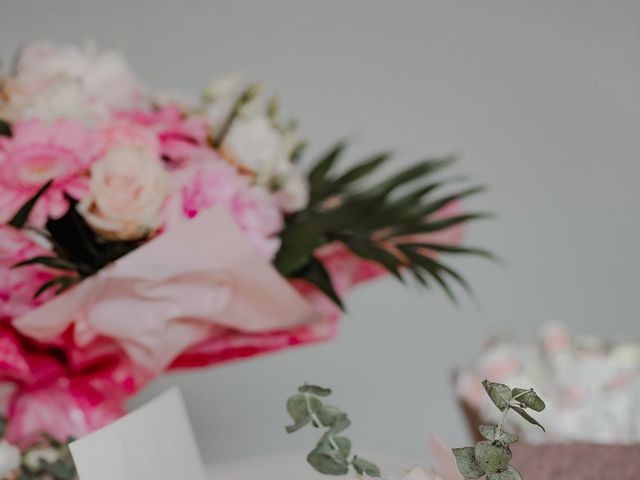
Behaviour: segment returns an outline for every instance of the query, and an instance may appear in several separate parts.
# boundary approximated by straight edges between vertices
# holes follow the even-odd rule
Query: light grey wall
[[[345,1],[142,1],[0,0],[0,50],[6,55],[25,41],[40,37],[75,43],[92,37],[101,45],[123,48],[140,75],[153,86],[175,86],[195,92],[214,74],[242,70],[281,92],[287,110],[301,118],[306,135],[318,147],[348,133],[354,137],[353,159],[374,149],[395,146],[401,155],[397,165],[428,153],[460,153],[459,169],[493,188],[472,206],[498,211],[499,219],[469,229],[469,242],[491,248],[505,259],[504,267],[478,261],[458,262],[477,290],[479,309],[470,302],[455,309],[439,294],[406,289],[389,280],[359,290],[349,300],[350,311],[335,342],[185,375],[168,377],[150,387],[138,402],[176,382],[183,389],[205,457],[215,461],[302,448],[311,438],[289,438],[282,432],[284,398],[303,380],[334,386],[336,401],[353,413],[353,440],[367,448],[421,459],[427,432],[436,431],[454,445],[467,435],[449,386],[452,367],[469,361],[493,332],[533,333],[546,318],[561,318],[577,330],[616,336],[638,336],[640,232],[637,209],[640,204],[640,3],[633,1]]]

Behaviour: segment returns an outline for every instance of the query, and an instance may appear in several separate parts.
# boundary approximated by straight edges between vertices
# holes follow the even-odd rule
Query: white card
[[[181,395],[177,388],[173,388],[122,418],[70,444],[70,448],[80,480],[177,480],[181,479],[206,480],[204,468]]]

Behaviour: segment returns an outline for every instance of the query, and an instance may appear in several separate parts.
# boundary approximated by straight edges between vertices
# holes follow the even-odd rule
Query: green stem
[[[495,439],[497,440],[502,432],[502,427],[507,415],[509,410],[513,406],[509,402],[503,411],[502,410],[502,415],[496,428]],[[528,393],[534,392],[532,388],[519,393],[510,400],[516,400],[521,397]]]
[[[315,412],[312,408],[310,402],[310,397],[308,393],[304,393],[306,405],[308,411],[311,417],[312,421],[319,427],[323,427],[325,426],[320,420],[317,416]],[[328,440],[330,444],[334,450],[339,451],[339,447],[335,442],[332,436],[328,436]]]

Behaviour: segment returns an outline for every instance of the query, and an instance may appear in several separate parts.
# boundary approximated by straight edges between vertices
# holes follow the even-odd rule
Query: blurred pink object
[[[431,433],[428,443],[436,475],[443,480],[464,480],[458,469],[456,460],[451,449],[441,441],[437,435]]]
[[[95,342],[107,339],[118,345],[134,363],[154,374],[159,374],[189,347],[209,339],[220,339],[222,332],[232,331],[239,335],[263,335],[308,325],[320,319],[319,315],[275,270],[268,261],[259,256],[225,210],[214,207],[195,218],[151,241],[37,309],[15,320],[14,325],[22,334],[41,342],[53,342],[72,326],[74,343],[80,348],[88,348]]]

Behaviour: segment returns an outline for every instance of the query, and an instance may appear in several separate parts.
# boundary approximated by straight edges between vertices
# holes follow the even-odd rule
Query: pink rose
[[[36,205],[31,214],[30,222],[36,226],[43,226],[48,217],[58,218],[67,211],[68,203],[64,197],[65,193],[75,198],[81,198],[87,191],[86,179],[82,174],[86,172],[98,154],[101,143],[97,134],[81,125],[65,120],[48,123],[36,120],[14,124],[12,138],[0,137],[0,222],[7,222],[49,179],[54,179],[53,183]]]

